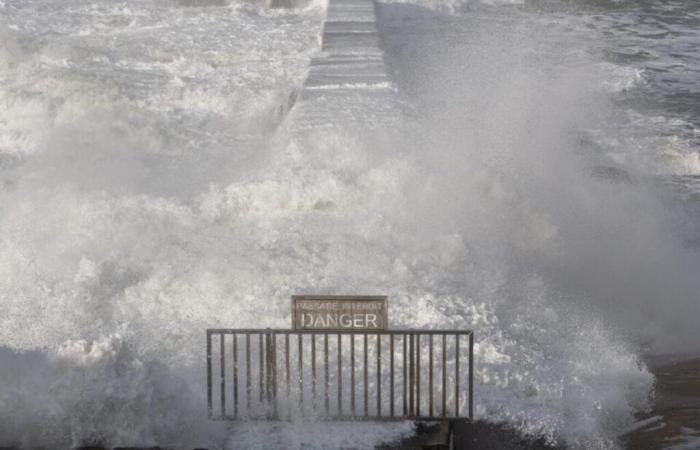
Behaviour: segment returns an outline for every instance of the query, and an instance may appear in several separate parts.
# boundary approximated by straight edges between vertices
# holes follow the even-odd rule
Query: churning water
[[[379,27],[388,68],[398,90],[395,100],[329,102],[322,111],[329,125],[299,131],[291,104],[304,83],[310,59],[318,53],[326,4],[310,2],[282,11],[254,1],[172,0],[0,0],[0,444],[64,449],[81,444],[295,448],[366,446],[410,432],[407,426],[334,425],[332,431],[316,423],[228,427],[205,420],[204,331],[207,327],[287,327],[291,293],[389,293],[391,326],[473,328],[476,332],[476,414],[481,420],[505,422],[521,431],[580,448],[615,448],[617,435],[648,405],[655,381],[641,359],[648,353],[690,351],[700,336],[700,231],[700,5],[693,0],[599,1],[466,2],[462,0],[382,1],[379,6]]]

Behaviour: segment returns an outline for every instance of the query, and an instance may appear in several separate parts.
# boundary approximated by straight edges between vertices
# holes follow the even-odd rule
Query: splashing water
[[[612,448],[616,437],[647,404],[654,380],[640,359],[641,351],[677,349],[697,338],[698,252],[682,241],[691,219],[652,178],[659,173],[683,171],[677,158],[667,167],[635,150],[663,137],[649,133],[648,115],[624,110],[615,100],[643,82],[641,72],[603,61],[592,44],[586,15],[475,5],[469,13],[449,16],[431,4],[387,3],[380,5],[380,27],[388,64],[401,93],[394,105],[373,97],[324,105],[330,126],[296,130],[300,104],[284,119],[292,95],[301,88],[310,58],[317,53],[324,6],[311,4],[284,11],[248,3],[146,1],[138,3],[31,0],[0,2],[0,309],[0,445],[65,448],[82,444],[192,446],[336,448],[349,442],[361,449],[411,433],[410,425],[334,425],[333,442],[318,439],[328,431],[317,424],[227,426],[206,421],[204,378],[204,330],[209,327],[287,327],[290,295],[299,292],[389,294],[391,327],[476,329],[476,415],[486,421],[504,421],[520,431],[578,447]],[[694,144],[677,136],[669,151],[692,156]]]

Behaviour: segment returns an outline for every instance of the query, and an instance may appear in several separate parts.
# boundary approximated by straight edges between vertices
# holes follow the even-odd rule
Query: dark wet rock
[[[563,449],[566,447],[549,445],[543,438],[532,438],[524,437],[515,431],[502,424],[493,424],[482,422],[477,422],[473,424],[467,423],[460,423],[455,426],[455,449],[460,450],[549,450]]]
[[[454,427],[454,449],[459,450],[558,450],[566,448],[548,445],[544,439],[527,438],[504,425],[479,422],[473,424],[466,422],[457,422]],[[440,450],[449,448],[447,424],[434,424],[418,423],[415,435],[400,442],[377,447],[381,450]]]

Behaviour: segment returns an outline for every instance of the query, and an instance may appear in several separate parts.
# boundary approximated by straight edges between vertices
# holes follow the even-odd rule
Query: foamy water
[[[65,448],[80,444],[255,447],[335,448],[351,444],[361,449],[411,433],[410,425],[334,425],[330,442],[325,426],[314,423],[234,425],[207,422],[205,409],[204,330],[209,327],[289,327],[289,295],[303,292],[389,294],[392,328],[473,328],[476,332],[476,415],[481,420],[506,422],[520,431],[583,448],[614,448],[616,437],[648,403],[654,380],[640,359],[643,352],[679,349],[692,345],[699,311],[698,250],[689,245],[694,218],[657,177],[697,175],[697,144],[689,133],[694,119],[624,103],[654,82],[641,67],[603,57],[596,13],[532,11],[508,4],[381,3],[379,29],[397,96],[355,93],[300,102],[286,115],[302,87],[312,57],[317,56],[325,5],[310,3],[288,10],[272,10],[262,3],[152,0],[137,3],[33,0],[0,3],[0,445]]]

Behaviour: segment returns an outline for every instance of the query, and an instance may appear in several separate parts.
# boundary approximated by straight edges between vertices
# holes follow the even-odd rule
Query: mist
[[[291,443],[300,448],[323,448],[317,427],[296,425],[231,428],[205,420],[204,330],[211,327],[289,327],[289,296],[296,293],[389,294],[390,328],[472,328],[476,334],[476,414],[485,421],[506,423],[519,431],[576,447],[615,448],[617,434],[648,406],[654,379],[643,361],[649,354],[688,351],[698,339],[698,251],[684,240],[692,221],[657,180],[658,164],[638,155],[634,136],[643,129],[620,110],[616,97],[639,81],[637,74],[600,60],[585,28],[572,19],[485,6],[457,16],[416,5],[393,3],[380,6],[380,27],[386,59],[398,90],[395,98],[356,97],[336,102],[298,102],[286,116],[290,96],[301,89],[309,59],[318,49],[317,37],[324,10],[316,5],[274,12],[256,5],[147,2],[126,13],[104,2],[94,15],[122,34],[115,51],[110,36],[93,29],[78,1],[75,14],[52,10],[45,20],[57,24],[57,38],[45,39],[29,30],[3,53],[0,67],[13,84],[2,88],[2,100],[15,114],[4,123],[8,163],[0,173],[0,306],[0,445],[64,448],[85,444],[191,446]],[[351,441],[365,447],[410,433],[407,426],[354,425],[335,431],[336,444]],[[298,121],[311,108],[323,108],[330,126],[300,131]],[[218,46],[201,31],[215,21],[235,44]],[[29,7],[8,18],[25,24],[36,12]],[[631,139],[612,146],[609,138],[619,131]],[[21,79],[31,72],[33,95]],[[74,37],[87,26],[90,38]]]

